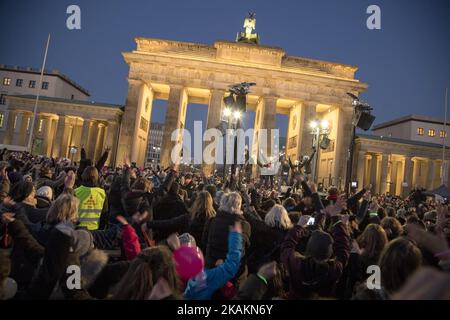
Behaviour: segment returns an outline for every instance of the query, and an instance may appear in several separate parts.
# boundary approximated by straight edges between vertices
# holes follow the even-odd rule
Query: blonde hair
[[[292,228],[293,225],[286,210],[282,205],[276,204],[269,210],[264,219],[265,222],[268,226],[273,227],[277,227],[285,230],[288,229]]]
[[[47,223],[52,224],[57,224],[64,221],[69,221],[75,223],[78,217],[78,208],[79,200],[75,197],[69,194],[61,194],[52,204],[48,210],[46,219]]]
[[[237,192],[232,192],[225,194],[222,196],[219,210],[234,214],[242,214],[241,207],[242,199],[239,193]]]
[[[196,198],[190,210],[192,218],[194,218],[201,213],[204,213],[208,219],[209,218],[213,217],[217,214],[216,213],[213,206],[213,200],[211,194],[207,191],[202,191],[198,193]]]

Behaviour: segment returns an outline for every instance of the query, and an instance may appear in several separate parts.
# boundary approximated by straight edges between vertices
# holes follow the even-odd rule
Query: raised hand
[[[124,225],[127,225],[128,223],[128,222],[122,215],[118,215],[117,217],[116,215],[116,219],[120,224]]]
[[[1,214],[1,219],[2,223],[6,224],[9,223],[13,222],[15,219],[15,213],[8,212]]]
[[[336,216],[341,213],[343,209],[345,209],[346,204],[344,196],[339,196],[334,205],[329,205],[324,209],[325,213],[329,215],[331,217]]]
[[[311,190],[312,193],[317,193],[317,185],[313,182],[311,181],[309,184],[309,186]]]
[[[65,186],[66,188],[70,189],[74,187],[75,181],[76,176],[74,171],[73,170],[69,170],[65,178],[65,182],[64,180]]]
[[[181,246],[180,241],[177,234],[176,233],[172,233],[167,239],[167,242],[169,246],[172,250],[176,250],[177,249]]]

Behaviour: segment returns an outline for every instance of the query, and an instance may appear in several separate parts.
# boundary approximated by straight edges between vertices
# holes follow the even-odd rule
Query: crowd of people
[[[418,189],[406,198],[385,194],[373,194],[370,185],[347,195],[334,187],[320,188],[299,168],[293,169],[284,192],[255,180],[243,183],[237,179],[226,180],[218,175],[207,177],[191,172],[178,172],[174,169],[138,169],[126,160],[119,168],[107,167],[108,149],[95,164],[82,151],[80,163],[4,150],[0,154],[0,211],[1,215],[0,284],[0,299],[119,299],[123,300],[168,299],[222,300],[301,299],[379,300],[383,299],[450,299],[450,253],[449,248],[450,230],[448,205],[441,199],[428,196]],[[81,279],[75,278],[78,269]]]

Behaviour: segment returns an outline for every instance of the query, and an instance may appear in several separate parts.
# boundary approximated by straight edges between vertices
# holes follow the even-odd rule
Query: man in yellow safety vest
[[[97,169],[93,166],[89,166],[82,172],[82,185],[74,190],[75,194],[79,201],[78,215],[79,225],[85,227],[89,230],[95,230],[99,229],[100,221],[104,206],[106,197],[105,189],[98,187],[99,174]]]

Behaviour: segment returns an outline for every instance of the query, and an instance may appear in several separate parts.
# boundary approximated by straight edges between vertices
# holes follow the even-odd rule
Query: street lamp
[[[325,149],[328,147],[329,143],[328,135],[330,131],[329,127],[330,127],[329,121],[325,119],[320,120],[312,120],[310,123],[311,133],[313,136],[313,145],[315,150],[314,157],[312,172],[312,181],[316,182],[317,176],[318,159],[319,155],[319,149]]]
[[[229,86],[229,96],[224,97],[223,101],[225,106],[222,113],[222,121],[227,123],[227,129],[233,128],[237,129],[241,127],[241,121],[243,113],[246,111],[246,97],[249,91],[250,87],[255,85],[255,83],[245,82]],[[231,167],[231,176],[230,185],[233,185],[234,176],[236,172],[237,158],[237,137],[235,134],[233,143],[234,145],[234,160]],[[225,145],[223,174],[224,180],[226,175],[226,147]]]

